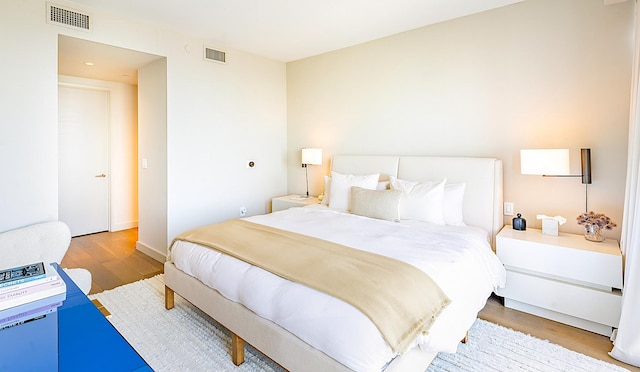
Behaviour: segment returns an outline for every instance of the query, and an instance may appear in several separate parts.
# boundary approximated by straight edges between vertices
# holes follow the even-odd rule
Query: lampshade
[[[303,148],[302,151],[302,156],[301,154],[302,159],[301,163],[308,165],[322,165],[322,149],[316,148]]]
[[[521,169],[521,174],[538,175],[570,175],[569,156],[569,149],[524,149],[520,151]]]

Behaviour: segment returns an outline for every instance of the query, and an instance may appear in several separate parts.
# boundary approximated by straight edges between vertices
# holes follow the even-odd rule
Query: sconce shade
[[[521,174],[536,175],[570,175],[569,156],[569,149],[524,149],[520,151],[521,163]]]
[[[304,165],[322,165],[322,149],[316,148],[303,148],[302,151],[302,156],[301,154],[302,159],[301,163]]]
[[[587,148],[583,148],[581,151],[581,158],[582,180],[582,184],[592,184],[591,167],[591,150]]]

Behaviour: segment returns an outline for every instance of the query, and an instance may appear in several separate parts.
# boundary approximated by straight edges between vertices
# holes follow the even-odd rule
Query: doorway
[[[110,173],[104,172],[108,187],[108,230],[115,231],[138,228],[137,249],[159,260],[164,260],[164,252],[167,242],[167,163],[166,112],[167,90],[167,66],[165,57],[58,34],[58,66],[59,82],[76,86],[104,88],[110,92],[109,153],[108,161]],[[148,166],[142,167],[142,158],[148,161]],[[102,175],[101,171],[91,176]],[[61,220],[63,212],[58,212]]]

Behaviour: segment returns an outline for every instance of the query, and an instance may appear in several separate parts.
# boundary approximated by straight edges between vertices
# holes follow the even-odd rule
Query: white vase
[[[605,240],[605,238],[602,234],[602,230],[599,226],[595,225],[588,225],[586,226],[585,227],[585,239],[596,242],[601,242]]]

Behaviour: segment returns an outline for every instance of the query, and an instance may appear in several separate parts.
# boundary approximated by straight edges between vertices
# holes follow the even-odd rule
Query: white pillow
[[[326,205],[328,206],[329,202],[330,194],[331,178],[328,176],[324,176],[324,189],[323,198],[321,202],[321,204]]]
[[[376,190],[389,190],[390,188],[390,181],[382,181],[377,183]]]
[[[445,224],[443,211],[444,195],[444,187],[446,179],[439,182],[416,182],[401,180],[391,176],[391,189],[403,191],[403,195],[400,201],[400,219],[417,220],[441,225]]]
[[[392,221],[399,221],[399,202],[402,195],[402,191],[392,190],[369,190],[354,186],[351,189],[351,213],[367,217]]]
[[[329,203],[329,198],[331,182],[331,177],[327,176],[324,176],[324,189],[323,198],[321,202],[321,204],[326,205],[330,204]],[[389,190],[390,188],[390,181],[382,181],[377,183],[376,190]]]
[[[346,211],[350,209],[351,187],[356,186],[366,189],[375,190],[378,182],[379,174],[363,175],[358,175],[342,174],[337,172],[331,171],[331,176],[329,200],[329,208]]]
[[[459,184],[445,184],[444,189],[443,212],[444,220],[446,225],[463,226],[465,225],[463,218],[463,199],[465,190],[465,186],[464,182]]]

